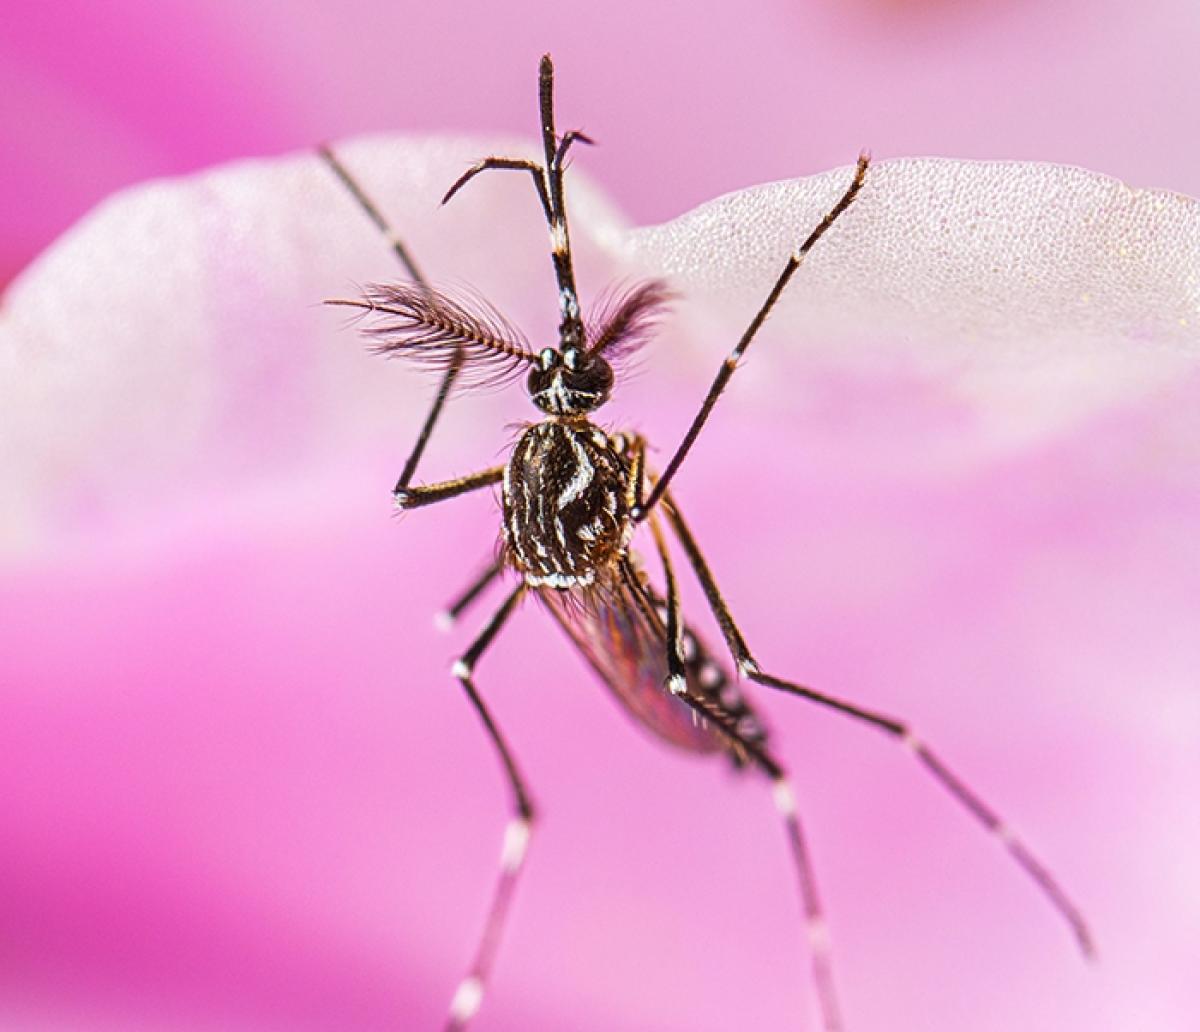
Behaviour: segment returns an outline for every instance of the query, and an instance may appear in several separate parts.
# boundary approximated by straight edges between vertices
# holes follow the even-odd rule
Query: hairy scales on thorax
[[[634,527],[629,513],[635,501],[632,477],[622,438],[612,438],[586,418],[549,419],[528,427],[521,435],[506,466],[503,487],[503,534],[507,558],[531,586],[562,588],[589,585],[624,552]]]

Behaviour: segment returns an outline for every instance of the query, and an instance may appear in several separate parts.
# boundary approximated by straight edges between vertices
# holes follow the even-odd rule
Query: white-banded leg
[[[700,409],[644,504],[637,507],[632,513],[633,519],[642,521],[661,499],[701,431],[718,399],[723,392],[753,339],[768,316],[791,279],[815,244],[854,201],[863,185],[870,159],[865,152],[860,155],[852,182],[837,202],[796,251],[791,255],[768,295],[734,348],[724,361],[713,381]]]
[[[682,650],[683,622],[678,588],[667,548],[656,517],[651,515],[650,526],[664,571],[667,611],[668,689],[689,704],[708,721],[720,728],[735,744],[737,748],[771,780],[774,802],[782,818],[796,869],[811,960],[813,978],[825,1032],[839,1032],[843,1027],[833,974],[832,954],[827,923],[821,903],[815,872],[798,812],[794,790],[784,768],[770,753],[762,738],[743,735],[736,718],[724,710],[718,700],[693,691],[683,675],[684,661]]]
[[[476,689],[472,675],[476,663],[501,629],[524,594],[525,586],[523,581],[511,592],[483,630],[461,658],[454,663],[452,672],[466,692],[498,754],[511,790],[513,814],[505,830],[498,877],[477,949],[471,967],[453,995],[445,1032],[455,1032],[464,1028],[480,1007],[524,860],[535,817],[535,809],[529,792],[507,743],[489,710]]]
[[[773,797],[776,807],[784,819],[786,831],[795,862],[805,916],[805,923],[814,981],[817,990],[825,1029],[831,1032],[844,1029],[834,983],[831,942],[827,923],[821,902],[814,868],[798,813],[794,789],[785,772],[781,768],[773,780]]]
[[[904,722],[763,671],[747,646],[704,558],[670,493],[664,497],[664,514],[685,552],[706,596],[740,674],[761,685],[793,694],[874,727],[903,745],[932,775],[1005,849],[1069,926],[1082,953],[1089,959],[1094,956],[1094,944],[1089,927],[1081,911],[1046,867],[991,806],[984,802],[977,792],[947,767],[934,751]]]
[[[572,130],[558,137],[555,128],[553,97],[553,66],[549,55],[544,55],[539,65],[539,109],[542,132],[544,163],[539,164],[528,159],[491,156],[471,167],[451,187],[443,199],[444,204],[470,180],[482,172],[494,170],[516,170],[530,173],[548,224],[553,265],[559,290],[560,306],[560,344],[562,348],[584,346],[586,341],[575,280],[563,186],[565,159],[570,147],[577,142],[590,144],[593,140],[577,130]]]
[[[369,219],[382,234],[413,281],[428,290],[429,284],[398,234],[385,218],[377,206],[328,145],[322,145],[318,150],[318,154],[350,194]],[[447,367],[432,404],[419,431],[417,439],[392,490],[397,500],[408,489],[434,429],[449,397],[462,366],[462,350]]]
[[[435,626],[441,631],[450,631],[471,605],[478,600],[503,571],[505,565],[501,559],[493,558],[458,596],[443,609],[436,613],[434,617]]]

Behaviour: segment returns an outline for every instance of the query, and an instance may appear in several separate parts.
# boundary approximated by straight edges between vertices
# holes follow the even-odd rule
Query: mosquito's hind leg
[[[784,768],[770,753],[761,727],[756,720],[726,709],[718,696],[707,695],[692,688],[684,676],[684,627],[678,589],[669,555],[656,517],[651,515],[650,523],[655,545],[663,567],[667,599],[666,643],[669,674],[668,686],[673,695],[689,705],[704,719],[719,728],[730,739],[735,754],[759,768],[772,781],[774,802],[782,817],[796,868],[808,939],[814,980],[825,1032],[839,1032],[843,1028],[834,980],[829,935],[812,862],[798,813],[794,790]]]
[[[502,765],[512,793],[513,814],[505,830],[498,878],[472,965],[456,991],[451,1003],[445,1032],[456,1032],[464,1028],[480,1007],[526,853],[535,817],[535,809],[525,781],[520,773],[508,744],[474,684],[473,673],[475,665],[502,628],[525,592],[523,581],[510,594],[474,642],[452,668],[453,675],[459,681],[482,722]]]
[[[669,492],[664,497],[665,514],[686,554],[725,638],[740,675],[761,685],[790,693],[876,728],[903,746],[965,810],[999,842],[1069,926],[1082,953],[1089,958],[1095,953],[1090,929],[1081,911],[1051,873],[992,807],[970,786],[953,772],[907,723],[763,671],[747,645],[688,526]]]

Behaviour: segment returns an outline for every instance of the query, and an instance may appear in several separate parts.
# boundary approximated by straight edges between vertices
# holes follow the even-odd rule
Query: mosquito
[[[1010,855],[1070,927],[1085,956],[1094,952],[1083,914],[1020,838],[905,722],[764,671],[746,643],[672,492],[673,482],[756,334],[812,248],[855,202],[866,180],[870,156],[862,154],[846,190],[787,260],[758,310],[722,364],[685,435],[660,473],[647,466],[647,443],[638,433],[609,431],[593,421],[593,413],[610,398],[621,363],[650,339],[672,296],[665,282],[654,280],[636,285],[584,320],[576,287],[564,191],[565,160],[574,145],[593,143],[583,132],[555,130],[552,61],[546,54],[538,68],[542,160],[489,156],[471,167],[446,191],[444,204],[480,173],[497,170],[529,173],[548,227],[561,318],[557,345],[536,349],[500,313],[475,300],[432,288],[380,210],[329,147],[320,148],[325,162],[389,243],[410,281],[368,287],[360,298],[329,301],[356,309],[373,351],[441,373],[440,385],[393,491],[396,507],[410,511],[501,484],[502,527],[496,556],[441,615],[450,624],[506,574],[515,579],[498,608],[452,668],[502,766],[512,797],[495,886],[472,963],[450,1002],[447,1031],[462,1030],[480,1009],[538,813],[512,748],[476,685],[475,668],[526,596],[537,597],[633,719],[676,748],[726,758],[737,769],[759,772],[770,784],[794,862],[819,1008],[825,1032],[843,1029],[824,914],[793,788],[758,713],[724,662],[687,626],[668,543],[673,538],[700,584],[740,679],[808,700],[883,733],[905,748]],[[524,426],[505,463],[451,480],[415,485],[415,472],[445,405],[454,391],[508,384],[521,377],[541,419]],[[660,589],[630,543],[643,524],[661,572]]]

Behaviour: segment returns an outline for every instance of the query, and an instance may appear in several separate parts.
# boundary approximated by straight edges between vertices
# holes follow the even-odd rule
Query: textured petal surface
[[[1181,195],[1138,189],[1083,170],[1017,162],[964,162],[911,159],[877,165],[854,213],[829,236],[805,267],[802,287],[790,293],[773,319],[801,345],[788,351],[816,369],[896,370],[928,376],[980,411],[997,433],[1023,439],[1178,380],[1193,370],[1200,350],[1200,240],[1197,202]],[[637,232],[629,248],[635,257],[720,309],[752,311],[781,261],[836,199],[850,177],[848,171],[762,187],[722,198],[664,226]]]
[[[143,507],[162,484],[233,472],[245,481],[273,468],[328,462],[351,441],[381,430],[394,406],[420,403],[412,378],[385,381],[372,361],[347,346],[337,316],[313,300],[353,291],[354,278],[397,275],[380,261],[380,240],[319,161],[305,157],[237,165],[188,180],[161,183],[112,199],[24,275],[8,296],[2,325],[9,427],[3,465],[12,518],[34,521],[43,502]],[[878,164],[855,211],[827,237],[772,318],[769,335],[789,344],[754,348],[759,374],[795,376],[798,391],[839,372],[908,377],[926,384],[980,425],[961,445],[1025,440],[1189,379],[1200,356],[1200,205],[1180,195],[1132,189],[1103,176],[1046,165],[910,160]],[[584,281],[606,283],[639,273],[666,277],[690,301],[683,322],[690,344],[739,333],[788,255],[844,188],[849,173],[835,172],[729,195],[663,226],[630,232],[583,180],[575,182],[575,227]],[[532,256],[542,246],[536,218],[520,202],[527,181],[487,184],[440,212],[429,201],[475,154],[505,151],[504,142],[388,142],[382,139],[346,147],[346,159],[372,185],[426,264],[513,306],[543,334],[553,329],[538,291],[549,274],[534,262],[497,261],[503,246]]]
[[[391,521],[386,497],[430,390],[410,371],[367,358],[339,315],[317,303],[395,273],[386,246],[313,157],[238,165],[114,197],[29,269],[5,296],[0,322],[5,571],[0,747],[1,1023],[14,1028],[374,1029],[435,1027],[468,956],[492,875],[506,804],[494,762],[445,669],[471,632],[438,640],[427,619],[493,549],[497,516],[488,497]],[[789,699],[766,699],[814,843],[851,1028],[1185,1028],[1195,1008],[1196,822],[1200,473],[1196,202],[1067,168],[916,160],[880,163],[859,205],[822,241],[747,359],[678,482],[680,498],[763,665],[910,719],[1037,847],[1089,911],[1101,946],[1095,970],[1074,958],[1067,934],[1013,867],[896,747]],[[481,1028],[705,1030],[796,1027],[813,1012],[792,873],[767,792],[661,750],[626,727],[550,624],[530,606],[480,668],[480,684],[510,732],[546,813]],[[645,272],[666,273],[685,296],[611,413],[669,450],[782,259],[847,180],[844,170],[724,197],[661,227],[634,230],[574,172],[571,199],[584,293]],[[539,341],[556,323],[545,236],[525,177],[481,181],[444,211],[434,201],[468,161],[504,142],[372,139],[340,150],[394,219],[434,280],[469,282]],[[531,410],[518,393],[459,401],[425,468],[430,480],[490,463]]]

